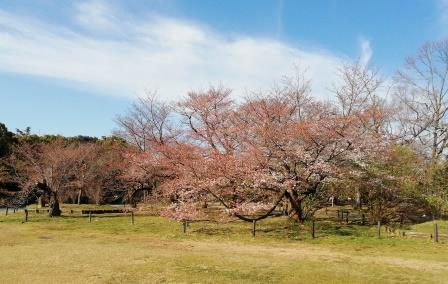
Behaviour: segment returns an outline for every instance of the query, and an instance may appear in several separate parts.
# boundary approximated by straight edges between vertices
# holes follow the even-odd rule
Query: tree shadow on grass
[[[197,228],[192,230],[192,232],[201,234],[210,235],[229,235],[233,233],[233,231],[231,228],[225,227],[217,227],[219,226],[213,227],[209,227],[205,226],[203,227]]]
[[[346,225],[334,223],[326,222],[322,222],[324,223],[320,223],[317,227],[317,232],[319,232],[319,234],[324,235],[331,236],[329,235],[338,236],[359,236],[361,235],[360,231],[358,227],[353,225]]]
[[[120,218],[126,217],[131,218],[130,215],[113,215],[101,214],[99,215],[91,215],[92,219],[97,218],[95,219],[102,218],[117,218],[122,217]],[[63,215],[54,218],[71,219],[87,219],[90,217],[87,215]]]

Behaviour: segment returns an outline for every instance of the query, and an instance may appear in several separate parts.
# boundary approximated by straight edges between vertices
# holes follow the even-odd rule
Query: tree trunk
[[[39,196],[37,200],[37,208],[41,208],[44,207],[43,200],[42,201],[42,196]]]
[[[355,209],[360,209],[362,208],[361,199],[361,194],[359,190],[358,189],[356,193],[355,204]]]
[[[60,216],[61,214],[61,212],[59,204],[58,196],[56,191],[52,191],[51,194],[50,198],[49,211],[49,217],[53,217]]]
[[[132,208],[136,208],[137,207],[137,203],[136,198],[137,190],[133,191],[130,197],[130,204]]]
[[[80,205],[81,204],[82,190],[83,189],[79,189],[77,197],[77,204]]]
[[[289,201],[290,205],[290,216],[294,219],[299,223],[303,223],[303,212],[301,204],[301,201],[297,195],[298,194],[291,193],[287,191],[285,194],[285,195]]]

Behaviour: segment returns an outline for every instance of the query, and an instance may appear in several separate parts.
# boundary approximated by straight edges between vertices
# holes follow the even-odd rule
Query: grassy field
[[[133,226],[129,216],[95,216],[90,224],[88,218],[76,215],[50,219],[43,214],[30,213],[28,223],[22,224],[23,212],[11,213],[7,216],[1,211],[0,222],[0,283],[7,283],[448,283],[448,243],[445,239],[436,244],[426,237],[404,237],[388,236],[384,231],[381,239],[375,238],[375,228],[331,222],[317,222],[317,239],[311,239],[307,226],[299,227],[281,216],[259,222],[255,239],[251,235],[251,223],[233,222],[225,224],[203,223],[193,223],[189,225],[187,233],[183,235],[180,223],[157,217],[136,215]],[[407,228],[408,232],[416,232],[423,236],[430,233],[432,222]],[[448,223],[439,221],[441,234],[448,234]]]

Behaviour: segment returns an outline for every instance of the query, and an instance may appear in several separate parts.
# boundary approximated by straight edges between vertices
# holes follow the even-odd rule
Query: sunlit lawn
[[[94,216],[90,224],[88,218],[77,214],[51,219],[42,214],[30,213],[28,223],[22,224],[23,212],[11,213],[6,217],[1,211],[0,222],[0,283],[230,283],[398,283],[448,283],[448,242],[444,240],[435,245],[429,238],[394,237],[384,234],[380,240],[375,237],[375,228],[364,227],[334,222],[317,222],[317,239],[311,239],[308,226],[299,227],[282,216],[258,222],[256,238],[251,237],[251,224],[237,221],[224,224],[206,223],[191,223],[184,235],[179,223],[159,217],[137,215],[133,226],[129,216]],[[408,229],[427,233],[431,231],[432,223],[412,226]],[[448,222],[439,222],[441,234],[448,234]]]

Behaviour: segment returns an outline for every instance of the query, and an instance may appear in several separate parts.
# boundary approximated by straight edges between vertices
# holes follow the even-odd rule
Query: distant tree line
[[[123,139],[113,136],[100,138],[85,136],[66,137],[58,135],[47,135],[39,136],[31,133],[31,129],[19,130],[14,133],[10,132],[4,124],[0,124],[1,133],[0,138],[1,151],[0,164],[0,201],[7,205],[10,201],[15,199],[16,191],[34,193],[31,199],[17,200],[19,205],[27,205],[20,202],[48,202],[51,209],[50,216],[56,216],[60,214],[59,203],[93,203],[97,204],[114,203],[129,203],[135,206],[140,191],[151,188],[139,186],[145,182],[132,179],[128,179],[125,175],[128,164],[122,157],[125,148],[130,147]],[[21,194],[19,198],[27,195]],[[141,182],[137,187],[136,182]]]

